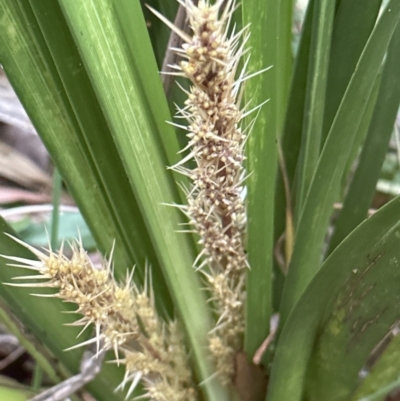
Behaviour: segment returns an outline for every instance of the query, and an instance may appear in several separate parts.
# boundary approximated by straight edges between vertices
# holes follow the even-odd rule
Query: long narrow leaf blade
[[[320,157],[319,162],[310,187],[297,232],[293,256],[289,269],[289,273],[285,283],[281,307],[282,318],[284,322],[292,308],[320,266],[324,237],[340,182],[353,141],[354,135],[365,107],[365,100],[369,95],[380,66],[400,16],[400,2],[392,0],[388,3],[363,52],[355,72],[343,99]]]
[[[366,141],[363,147],[355,173],[343,204],[343,208],[335,224],[335,230],[330,243],[330,249],[333,250],[367,215],[370,206],[391,135],[400,102],[400,76],[397,71],[400,63],[400,25],[398,25],[391,42],[384,68],[376,105],[369,128]]]
[[[328,79],[327,92],[329,95],[326,100],[326,104],[324,120],[322,146],[325,141],[342,99],[347,87],[354,72],[359,58],[375,24],[382,2],[381,0],[371,0],[366,3],[364,0],[341,0],[337,5],[337,11],[335,17],[335,22]]]
[[[327,320],[337,297],[341,292],[345,284],[356,276],[362,289],[363,273],[366,277],[370,270],[382,286],[388,280],[393,279],[394,286],[398,286],[399,274],[395,261],[399,260],[400,256],[399,237],[400,223],[400,197],[380,209],[377,213],[354,230],[346,240],[330,255],[304,292],[293,309],[280,335],[273,363],[268,392],[267,401],[279,401],[283,400],[298,401],[303,399],[304,382],[313,346],[316,340],[319,330]],[[390,314],[392,318],[394,313],[400,314],[393,302]],[[325,329],[334,331],[337,327],[334,322]],[[386,275],[379,275],[380,269],[386,269]],[[382,293],[385,302],[391,302]],[[336,389],[331,389],[333,397],[336,393]],[[359,332],[363,326],[360,320]],[[336,369],[345,368],[341,364]],[[344,303],[345,308],[351,306]],[[343,352],[343,348],[336,351]],[[386,319],[382,314],[380,318]],[[383,323],[387,326],[387,320]]]
[[[284,279],[283,271],[285,271],[290,260],[293,246],[293,232],[292,228],[294,204],[293,199],[293,194],[295,186],[295,172],[299,155],[302,139],[302,131],[304,115],[307,86],[308,66],[308,61],[310,56],[311,34],[314,6],[314,0],[310,0],[307,9],[305,17],[291,83],[290,90],[287,102],[287,109],[284,124],[282,137],[280,142],[282,157],[280,170],[277,179],[275,198],[275,202],[274,243],[278,243],[281,238],[285,237],[285,257],[283,262],[283,266],[275,266],[274,297],[274,306],[277,311],[281,298]]]
[[[299,219],[306,195],[316,167],[320,153],[323,120],[329,60],[332,29],[335,6],[335,2],[331,0],[314,2],[311,44],[308,71],[306,99],[304,113],[302,143],[300,155],[297,170],[296,213],[296,220]]]
[[[400,282],[400,272],[398,268],[399,247],[398,240],[398,228],[393,228],[377,243],[378,247],[385,243],[383,250],[376,252],[374,248],[366,252],[365,264],[355,264],[353,269],[347,280],[343,284],[339,295],[330,311],[325,314],[323,327],[320,327],[308,369],[306,385],[307,399],[311,401],[347,401],[358,386],[359,380],[359,373],[366,364],[371,353],[375,347],[390,331],[392,327],[400,317],[399,305],[400,295],[398,290]],[[360,244],[367,239],[360,235]],[[386,242],[386,237],[390,235],[393,239]],[[398,216],[394,215],[395,221],[398,221]],[[390,247],[394,248],[387,252]]]
[[[272,65],[272,69],[250,80],[246,85],[246,102],[251,101],[252,108],[270,98],[269,103],[262,108],[255,123],[249,138],[247,148],[247,169],[251,174],[247,181],[248,197],[248,256],[251,269],[248,274],[247,291],[245,350],[249,356],[253,355],[268,333],[272,307],[272,293],[273,241],[275,179],[277,167],[277,157],[276,140],[280,135],[282,127],[291,70],[291,36],[292,2],[287,0],[259,2],[248,0],[243,2],[243,26],[253,21],[258,21],[250,26],[251,34],[249,42],[253,55],[249,64],[250,74]]]
[[[210,316],[199,282],[192,267],[193,257],[190,241],[186,237],[175,232],[181,219],[176,209],[161,204],[176,201],[172,179],[167,173],[160,138],[170,132],[165,126],[159,126],[152,112],[158,107],[166,109],[166,99],[161,97],[157,99],[157,104],[148,109],[149,99],[143,96],[149,92],[143,90],[151,77],[154,85],[161,86],[155,62],[146,66],[145,81],[135,67],[140,58],[141,42],[148,38],[142,13],[135,13],[139,4],[134,1],[89,0],[82,3],[59,0],[80,51],[122,159],[155,249],[157,255],[163,267],[166,279],[187,332],[193,353],[193,358],[197,366],[200,380],[209,379],[213,372],[208,356],[204,351],[207,346],[207,336],[211,327]],[[136,38],[127,38],[120,26],[117,8],[123,6],[126,13],[130,14]],[[207,380],[203,387],[210,400],[222,399],[226,396],[215,380]],[[127,39],[131,40],[139,46],[134,49],[135,53],[131,54]]]

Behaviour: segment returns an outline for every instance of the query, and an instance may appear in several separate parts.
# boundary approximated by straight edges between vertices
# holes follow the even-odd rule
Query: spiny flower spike
[[[215,358],[217,368],[222,381],[227,384],[232,380],[234,372],[234,356],[243,346],[244,319],[245,275],[248,268],[244,240],[246,213],[243,197],[245,176],[243,164],[245,158],[243,149],[248,135],[241,128],[241,120],[254,110],[241,110],[242,96],[242,83],[250,77],[245,74],[248,58],[244,63],[244,69],[238,73],[238,66],[242,56],[247,52],[245,46],[249,36],[247,27],[238,32],[229,32],[230,21],[235,7],[234,0],[217,0],[213,6],[207,0],[200,0],[197,7],[191,0],[177,0],[186,10],[192,34],[184,33],[153,9],[154,13],[184,40],[183,48],[171,49],[184,59],[174,67],[177,75],[186,76],[192,83],[184,108],[178,109],[177,117],[187,119],[188,155],[171,168],[191,178],[193,186],[185,190],[189,204],[181,207],[200,237],[202,249],[195,262],[195,268],[204,273],[212,293],[212,301],[217,313],[216,327],[210,334],[210,349]],[[186,162],[193,158],[197,166],[192,171],[185,167]]]
[[[62,248],[57,254],[51,250],[44,253],[16,238],[10,237],[28,249],[38,258],[40,262],[11,256],[3,256],[9,259],[20,263],[16,266],[39,271],[40,275],[16,277],[16,279],[35,279],[42,278],[48,280],[43,283],[22,283],[12,285],[21,286],[59,288],[58,292],[52,296],[74,303],[78,306],[76,312],[84,316],[74,323],[74,325],[87,327],[91,324],[95,324],[96,340],[99,345],[102,341],[105,349],[113,348],[139,336],[139,329],[135,312],[132,307],[134,299],[129,287],[122,288],[112,279],[111,263],[104,263],[101,269],[95,268],[84,249],[81,242],[77,242],[71,245],[73,254],[70,260],[62,253]],[[124,302],[119,301],[124,297]]]
[[[12,256],[0,255],[14,263],[9,265],[37,271],[39,274],[14,278],[18,280],[35,280],[29,283],[7,283],[15,286],[59,289],[57,293],[50,295],[77,304],[76,312],[84,316],[70,325],[83,327],[83,331],[93,324],[95,328],[95,337],[70,348],[70,349],[96,343],[98,353],[113,349],[116,357],[115,363],[124,364],[126,372],[120,388],[124,387],[129,383],[128,396],[130,396],[139,382],[143,384],[148,399],[156,401],[195,401],[199,399],[194,384],[182,335],[176,322],[163,322],[158,315],[155,306],[150,277],[150,269],[146,268],[146,278],[144,288],[140,290],[133,281],[133,271],[127,275],[126,282],[121,286],[113,279],[111,256],[109,261],[104,260],[100,268],[95,267],[84,249],[81,240],[71,244],[72,258],[66,258],[61,249],[58,253],[51,250],[43,252],[14,237],[10,236],[17,242],[31,251],[39,260],[33,260]],[[45,282],[36,282],[43,278]]]

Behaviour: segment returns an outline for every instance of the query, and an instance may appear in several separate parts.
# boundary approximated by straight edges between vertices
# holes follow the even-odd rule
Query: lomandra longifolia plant
[[[241,84],[247,78],[244,71],[238,72],[238,66],[244,53],[248,34],[246,28],[238,32],[230,31],[229,23],[234,9],[234,1],[219,0],[213,5],[201,0],[197,7],[190,1],[180,3],[185,6],[192,32],[188,34],[171,24],[161,15],[153,11],[183,39],[182,47],[173,49],[182,59],[176,67],[178,75],[186,76],[191,82],[185,106],[179,109],[177,117],[187,119],[188,154],[172,169],[189,177],[193,184],[185,189],[188,204],[178,206],[188,217],[194,232],[198,234],[201,250],[193,266],[207,284],[210,304],[215,312],[215,327],[209,334],[209,351],[215,364],[217,377],[227,387],[232,382],[235,370],[235,354],[243,348],[245,285],[245,273],[248,268],[244,240],[246,217],[244,201],[244,148],[247,132],[241,128],[241,121],[250,111],[242,111]],[[17,240],[33,252],[40,261],[34,261],[8,256],[20,266],[38,271],[46,281],[40,284],[33,283],[26,286],[58,288],[55,297],[77,304],[79,313],[84,316],[74,323],[85,328],[93,323],[96,337],[80,346],[96,342],[98,351],[114,350],[116,362],[125,365],[126,371],[122,387],[129,383],[129,395],[140,381],[146,390],[144,396],[155,401],[171,401],[200,400],[180,327],[177,321],[165,322],[157,315],[149,271],[142,289],[135,285],[133,272],[121,286],[112,277],[112,257],[99,270],[95,268],[79,242],[73,245],[73,257],[67,260],[62,251],[43,253]],[[184,163],[194,159],[195,167],[189,170]],[[19,279],[38,279],[35,275],[23,277]]]
[[[0,0],[0,62],[81,210],[102,253],[107,254],[115,240],[114,251],[99,267],[93,265],[80,240],[73,242],[71,253],[51,249],[44,251],[0,235],[0,251],[16,266],[32,270],[35,275],[20,274],[0,258],[0,308],[5,303],[11,312],[4,313],[13,329],[11,313],[20,318],[33,337],[18,336],[54,383],[77,373],[86,346],[109,359],[98,376],[86,388],[99,401],[123,400],[122,387],[130,399],[136,397],[158,401],[370,401],[383,398],[398,381],[400,338],[395,336],[400,318],[400,196],[367,218],[400,103],[400,1],[356,0],[309,0],[298,49],[292,52],[293,0],[241,0],[241,10],[233,0],[179,0],[179,9],[172,25],[175,0],[152,0],[156,16],[141,8],[145,0]],[[173,33],[165,60],[178,59],[168,72],[186,81],[183,92],[163,92],[157,66],[166,54],[163,42],[169,29]],[[45,298],[31,299],[26,291],[1,284],[21,275],[16,285],[33,288]],[[79,315],[71,319],[76,327],[65,330],[60,324],[72,322],[61,310],[72,311],[59,300],[75,304]],[[176,103],[178,128],[187,132],[178,147],[180,133],[171,126],[168,107]],[[14,235],[11,227],[0,217],[0,231]],[[71,378],[59,384],[72,394]],[[82,369],[78,379],[92,380]],[[269,73],[252,76],[271,66]],[[89,361],[98,368],[100,358]],[[124,273],[136,264],[135,273]],[[270,99],[266,107],[254,107]]]

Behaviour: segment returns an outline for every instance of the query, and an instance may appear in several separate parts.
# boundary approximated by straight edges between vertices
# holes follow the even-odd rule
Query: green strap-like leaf
[[[337,10],[334,24],[327,89],[327,93],[323,132],[321,146],[324,143],[328,134],[350,80],[354,72],[360,56],[373,29],[381,6],[382,0],[370,0],[367,2],[364,0],[341,0],[337,5]]]
[[[292,233],[286,233],[289,224],[287,213],[290,213],[289,219],[293,217],[293,196],[295,192],[295,173],[302,140],[302,132],[307,85],[308,67],[314,6],[314,0],[310,0],[308,4],[293,72],[291,85],[287,103],[287,109],[284,124],[282,137],[280,142],[284,171],[282,171],[282,166],[279,170],[275,192],[274,243],[277,244],[285,232],[285,263],[288,263],[292,249],[293,241]],[[278,310],[281,298],[284,280],[284,276],[281,267],[275,266],[275,277],[273,290],[274,304],[275,309]],[[287,193],[284,183],[284,179],[286,180],[290,193]]]
[[[285,321],[292,308],[320,266],[325,233],[332,211],[333,204],[337,195],[341,178],[353,143],[354,135],[364,111],[366,100],[370,94],[379,69],[393,33],[400,16],[400,2],[391,0],[386,7],[371,35],[358,63],[357,68],[346,91],[321,154],[307,197],[296,233],[296,238],[293,255],[285,285],[282,298],[281,311],[282,322]]]
[[[299,153],[302,140],[302,131],[304,123],[306,94],[307,90],[307,82],[310,54],[312,27],[315,0],[310,0],[308,4],[295,63],[287,106],[287,110],[285,118],[283,133],[281,141],[282,152],[284,157],[285,167],[289,184],[293,186],[294,177]]]
[[[344,283],[332,309],[324,314],[324,325],[318,332],[318,339],[315,345],[308,370],[306,388],[306,396],[308,401],[348,401],[350,396],[358,386],[359,380],[359,373],[366,363],[372,350],[390,330],[392,325],[396,323],[400,317],[399,305],[400,301],[400,294],[398,290],[400,283],[400,248],[399,243],[400,231],[398,227],[392,229],[366,254],[365,262],[360,269],[359,264],[355,264],[353,270]],[[364,242],[367,238],[360,236],[360,243]],[[392,215],[396,222],[400,215]],[[385,240],[390,235],[393,239]],[[382,248],[378,251],[374,250],[378,247]]]
[[[384,332],[400,314],[397,297],[393,301],[387,294],[395,294],[392,288],[399,287],[400,281],[398,265],[400,258],[399,240],[400,236],[400,197],[380,209],[377,213],[354,230],[346,240],[341,243],[325,262],[303,293],[290,314],[279,338],[272,368],[267,401],[279,401],[283,400],[298,401],[303,399],[304,381],[313,347],[317,336],[323,329],[333,334],[342,332],[344,318],[347,314],[353,323],[356,316],[359,318],[351,346],[355,350],[359,341],[365,350],[376,342],[378,335],[374,335],[369,339],[363,336],[363,332],[374,325]],[[352,348],[337,348],[334,353],[348,353]],[[381,292],[380,296],[373,295],[374,282]],[[368,298],[368,310],[363,310],[363,300]],[[338,370],[347,368],[343,364],[333,365]],[[333,310],[334,313],[329,324],[324,325]],[[336,388],[329,387],[333,397],[337,393]],[[350,302],[344,302],[346,293]],[[329,355],[328,363],[335,355]],[[353,376],[353,385],[357,383]],[[351,295],[351,288],[356,290]],[[324,401],[329,398],[318,398]],[[352,364],[347,359],[346,364]],[[342,307],[338,306],[342,300]],[[389,289],[385,290],[387,284]]]
[[[316,168],[320,153],[323,118],[325,102],[327,77],[328,72],[331,38],[335,6],[335,2],[331,0],[322,0],[314,2],[313,20],[312,24],[311,45],[309,56],[307,85],[303,123],[302,138],[302,142],[297,169],[296,206],[295,210],[296,222],[299,218],[304,203],[308,189]]]
[[[249,64],[249,73],[253,73],[272,66],[270,70],[248,81],[245,88],[246,102],[251,102],[250,108],[254,107],[270,98],[268,103],[261,109],[248,140],[247,147],[247,168],[250,175],[246,182],[248,193],[248,257],[251,268],[248,274],[247,291],[245,349],[249,356],[253,355],[268,334],[272,305],[273,237],[275,179],[277,164],[277,155],[276,140],[281,134],[292,64],[291,55],[292,0],[268,0],[263,2],[248,0],[244,0],[242,8],[244,26],[255,20],[250,26],[251,34],[249,41],[252,55]],[[255,117],[253,114],[248,120]]]
[[[400,77],[398,70],[400,63],[400,24],[398,24],[390,45],[386,59],[377,100],[365,143],[362,150],[357,167],[343,205],[343,208],[335,225],[335,230],[330,243],[330,250],[334,249],[349,233],[358,224],[366,217],[375,191],[376,184],[379,178],[381,168],[392,132],[400,101]]]

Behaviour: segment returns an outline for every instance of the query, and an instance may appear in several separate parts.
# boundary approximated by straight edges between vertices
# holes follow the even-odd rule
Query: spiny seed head
[[[139,335],[139,329],[134,308],[135,300],[129,287],[120,287],[112,277],[111,264],[105,260],[99,269],[94,266],[84,249],[81,242],[71,244],[72,256],[69,260],[62,252],[62,248],[58,253],[52,251],[42,252],[19,240],[14,238],[18,242],[30,250],[41,262],[9,256],[6,258],[22,263],[17,266],[37,271],[41,274],[25,277],[33,279],[42,278],[48,281],[40,283],[34,282],[26,284],[15,284],[21,286],[58,288],[58,292],[54,296],[77,305],[77,312],[84,316],[73,324],[88,327],[91,323],[100,328],[99,332],[98,345],[104,339],[104,349],[112,348],[134,338]]]
[[[244,46],[247,40],[246,30],[228,35],[228,25],[234,9],[234,0],[217,0],[213,6],[209,1],[200,0],[197,7],[189,0],[180,1],[186,8],[192,35],[188,35],[166,23],[186,41],[181,48],[175,51],[184,58],[177,67],[192,83],[184,109],[179,111],[180,115],[188,120],[187,135],[189,142],[190,154],[172,168],[190,177],[193,182],[192,188],[187,191],[188,207],[182,208],[200,237],[198,242],[202,246],[202,250],[195,262],[196,269],[208,269],[207,277],[212,294],[212,300],[218,316],[218,321],[210,341],[210,349],[217,362],[217,368],[222,380],[227,384],[231,378],[234,364],[234,354],[241,346],[244,328],[244,320],[243,301],[245,289],[244,276],[248,266],[244,245],[245,207],[242,196],[244,175],[244,143],[246,138],[240,126],[244,113],[240,110],[241,102],[241,93],[240,88],[244,73],[239,74],[239,80],[235,81],[240,58],[245,52]],[[190,171],[182,166],[190,158],[194,159],[196,167]]]
[[[245,210],[241,194],[243,190],[242,179],[243,165],[243,143],[244,138],[239,125],[242,115],[237,98],[239,84],[234,84],[237,65],[244,47],[237,44],[241,34],[228,38],[228,23],[234,7],[233,1],[229,1],[223,6],[222,0],[211,6],[208,1],[200,1],[196,8],[190,0],[185,3],[193,35],[185,38],[186,43],[182,47],[187,59],[180,63],[181,70],[193,83],[186,102],[187,108],[185,114],[189,123],[188,130],[189,144],[192,148],[192,154],[197,164],[190,174],[183,172],[193,179],[193,188],[188,195],[189,208],[185,211],[200,234],[199,242],[205,249],[204,255],[218,271],[232,271],[236,274],[247,267],[243,241],[243,224]],[[173,167],[182,173],[181,163]]]
[[[131,381],[128,394],[132,393],[140,379],[151,399],[155,401],[165,400],[165,394],[176,394],[171,400],[182,401],[186,399],[197,401],[197,393],[194,388],[191,370],[188,366],[187,354],[180,330],[176,322],[164,323],[159,317],[155,308],[148,268],[144,287],[141,291],[133,282],[133,274],[128,274],[125,285],[116,284],[112,274],[111,262],[104,261],[100,268],[95,268],[80,241],[72,244],[72,258],[66,258],[61,249],[58,253],[51,251],[42,252],[18,239],[14,239],[35,254],[39,261],[10,256],[5,257],[18,263],[16,266],[38,271],[39,275],[19,277],[21,279],[31,279],[36,281],[26,284],[12,284],[18,286],[59,288],[54,296],[77,305],[77,312],[84,316],[71,325],[88,327],[91,323],[96,326],[96,337],[78,346],[96,342],[102,350],[114,349],[118,364],[125,364],[126,371],[121,388]],[[46,282],[37,282],[38,278],[46,279]],[[159,392],[161,386],[164,393]],[[119,357],[120,352],[124,357]]]

